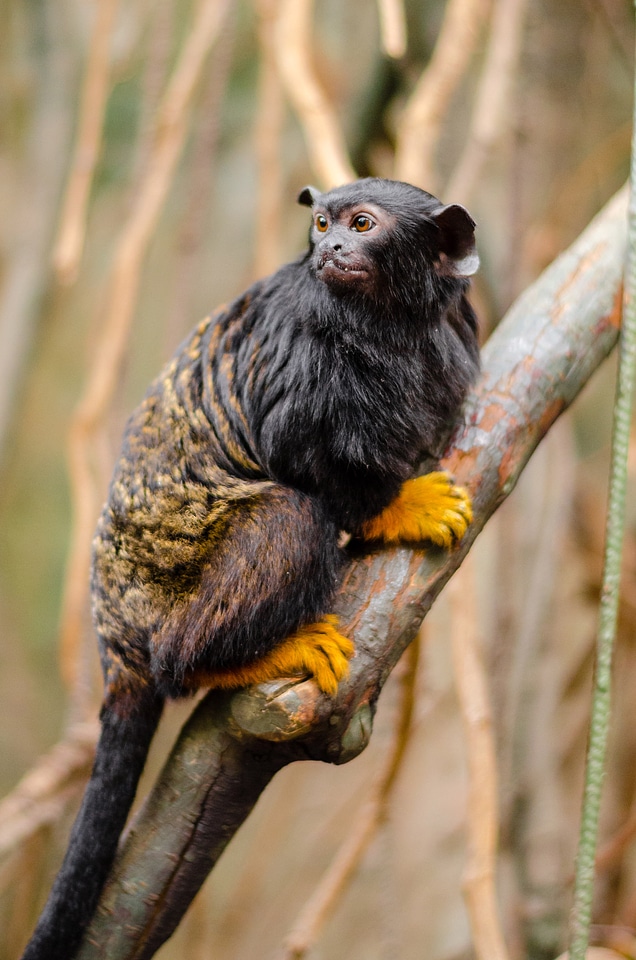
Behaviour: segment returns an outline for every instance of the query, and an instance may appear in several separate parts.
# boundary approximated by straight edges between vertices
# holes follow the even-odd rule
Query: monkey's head
[[[313,221],[310,232],[310,263],[312,271],[335,295],[345,297],[352,295],[379,303],[392,304],[421,311],[427,304],[438,303],[460,285],[464,289],[467,278],[477,270],[480,261],[475,249],[474,221],[463,207],[456,204],[444,205],[434,196],[407,183],[376,178],[367,178],[322,193],[310,186],[304,188],[298,198],[299,203],[312,207]]]

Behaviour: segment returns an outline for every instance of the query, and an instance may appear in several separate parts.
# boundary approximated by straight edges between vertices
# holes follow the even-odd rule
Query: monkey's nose
[[[329,256],[342,251],[344,243],[342,238],[335,236],[325,236],[319,243],[318,249],[323,256]]]

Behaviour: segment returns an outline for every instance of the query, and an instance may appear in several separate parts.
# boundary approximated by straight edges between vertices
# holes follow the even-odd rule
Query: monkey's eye
[[[328,228],[328,221],[324,215],[318,214],[315,219],[315,223],[316,229],[320,232],[325,232]]]
[[[367,232],[375,225],[373,220],[366,215],[361,214],[355,217],[352,224],[352,229],[358,232]]]

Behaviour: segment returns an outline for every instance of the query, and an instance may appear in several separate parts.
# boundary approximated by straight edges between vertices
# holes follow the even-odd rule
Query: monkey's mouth
[[[344,284],[355,282],[366,279],[369,271],[360,264],[339,258],[327,257],[322,256],[317,264],[317,273],[318,277],[326,282],[334,282]]]

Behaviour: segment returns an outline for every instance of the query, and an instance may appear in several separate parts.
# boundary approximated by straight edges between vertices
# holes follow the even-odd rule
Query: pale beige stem
[[[0,857],[6,856],[41,828],[58,820],[70,797],[74,797],[83,786],[92,766],[99,727],[97,722],[78,725],[70,729],[65,739],[51,748],[0,803]]]
[[[63,202],[61,220],[57,237],[53,250],[53,265],[60,282],[69,286],[76,280],[84,246],[88,203],[95,169],[99,155],[104,114],[109,84],[109,54],[111,38],[120,0],[98,0],[95,20],[92,33],[81,100],[77,133],[70,173]]]
[[[467,746],[469,771],[468,812],[469,857],[464,876],[464,892],[472,930],[475,952],[478,960],[509,960],[501,928],[495,890],[495,873],[498,827],[496,758],[486,674],[480,646],[474,563],[470,554],[449,586],[452,609],[452,648],[455,679]]]
[[[297,113],[304,133],[309,158],[322,186],[328,189],[355,179],[356,175],[349,158],[343,133],[335,113],[316,77],[312,64],[312,0],[280,0],[280,10],[277,28],[276,48],[280,74],[289,99]]]
[[[437,179],[434,156],[443,124],[451,103],[451,99],[468,68],[490,8],[490,0],[448,0],[443,23],[431,58],[406,106],[398,126],[395,164],[395,177],[433,191],[437,190]]]
[[[382,48],[386,55],[396,59],[401,58],[406,53],[407,45],[406,19],[402,0],[378,0],[378,7]]]
[[[147,169],[132,209],[120,235],[107,285],[109,294],[99,339],[84,394],[73,416],[69,439],[69,463],[74,509],[72,538],[64,591],[61,631],[61,660],[63,677],[72,690],[80,681],[79,656],[86,598],[91,538],[98,510],[91,466],[91,448],[115,391],[126,347],[138,289],[143,259],[169,189],[188,127],[192,98],[208,54],[218,35],[229,4],[228,0],[206,0],[199,4],[191,30],[185,41],[157,115],[152,148],[148,158]]]
[[[493,15],[491,32],[478,89],[469,132],[461,157],[449,181],[446,194],[452,202],[469,203],[482,176],[486,162],[509,124],[511,116],[511,99],[521,51],[524,21],[529,0],[497,0]]]
[[[283,184],[281,154],[281,142],[285,112],[283,92],[276,57],[276,25],[279,0],[258,0],[257,9],[259,17],[260,65],[258,101],[256,120],[255,141],[258,170],[258,182],[254,274],[258,277],[268,274],[280,265],[283,194]]]
[[[394,741],[385,769],[369,799],[360,811],[353,829],[341,847],[316,889],[303,908],[285,941],[280,960],[302,960],[317,941],[324,924],[356,870],[364,854],[385,818],[388,801],[400,770],[411,733],[420,640],[419,635],[412,643],[406,655],[407,663],[403,681],[401,712],[395,732]]]

